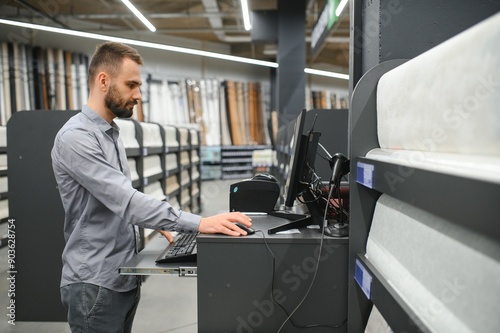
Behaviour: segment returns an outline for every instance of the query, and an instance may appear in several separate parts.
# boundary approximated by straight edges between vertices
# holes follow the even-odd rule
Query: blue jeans
[[[72,333],[130,333],[132,328],[133,321],[140,297],[140,287],[127,292],[116,292],[96,285],[84,283],[75,283],[61,288],[61,299],[63,304],[68,310],[68,320]]]

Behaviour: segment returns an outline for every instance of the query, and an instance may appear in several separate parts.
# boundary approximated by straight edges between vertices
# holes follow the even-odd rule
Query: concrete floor
[[[142,287],[142,296],[134,323],[133,332],[142,333],[164,333],[168,332],[177,333],[192,333],[197,332],[197,278],[182,278],[171,276],[149,276]],[[16,322],[14,326],[7,323],[6,308],[8,303],[7,290],[7,266],[6,262],[7,248],[0,249],[0,310],[0,332],[11,333],[71,333],[68,324],[64,322]],[[203,181],[202,192],[203,216],[210,216],[229,209],[229,186],[236,180]],[[7,233],[2,228],[1,233]]]

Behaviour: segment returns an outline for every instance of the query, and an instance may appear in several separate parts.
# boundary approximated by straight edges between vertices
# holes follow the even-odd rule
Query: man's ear
[[[99,87],[99,89],[103,91],[103,92],[107,92],[110,83],[109,76],[106,72],[99,72],[97,76],[97,83]]]

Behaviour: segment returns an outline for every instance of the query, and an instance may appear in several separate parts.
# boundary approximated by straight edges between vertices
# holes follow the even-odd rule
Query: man
[[[117,269],[136,254],[136,225],[158,230],[172,243],[173,239],[168,231],[212,233],[222,233],[233,236],[246,235],[244,231],[233,223],[238,222],[251,226],[251,219],[240,213],[227,213],[205,218],[175,209],[167,203],[141,193],[132,187],[125,152],[114,117],[125,118],[132,116],[134,106],[141,97],[140,88],[141,84],[140,67],[144,62],[135,49],[119,43],[109,42],[98,45],[90,64],[88,77],[90,91],[87,105],[83,106],[82,111],[70,119],[57,134],[52,151],[53,168],[65,211],[64,233],[66,244],[62,257],[63,265],[61,284],[61,299],[68,311],[68,319],[72,332],[130,332],[140,295],[139,281],[136,276],[120,276]]]

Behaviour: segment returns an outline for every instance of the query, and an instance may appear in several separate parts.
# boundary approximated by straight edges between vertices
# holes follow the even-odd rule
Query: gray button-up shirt
[[[81,112],[72,117],[57,134],[52,151],[53,168],[65,212],[64,233],[66,244],[62,255],[63,265],[61,286],[82,282],[90,283],[120,292],[134,289],[137,285],[136,277],[119,275],[118,268],[134,256],[136,244],[134,226],[184,232],[197,232],[201,216],[177,210],[167,203],[142,193],[132,187],[125,149],[119,137],[119,128],[113,121],[111,125],[88,106],[84,106]]]

